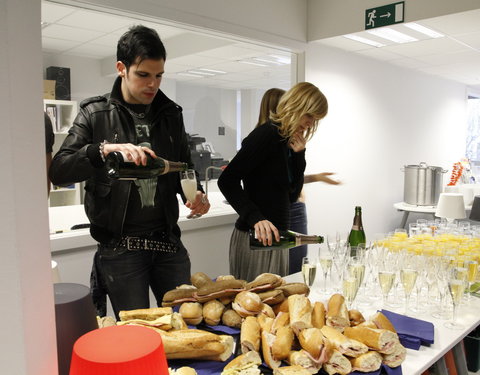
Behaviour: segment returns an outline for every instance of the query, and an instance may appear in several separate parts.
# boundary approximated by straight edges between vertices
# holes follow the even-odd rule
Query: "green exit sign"
[[[365,29],[370,29],[404,22],[404,1],[395,3],[374,8],[368,9],[365,12]]]

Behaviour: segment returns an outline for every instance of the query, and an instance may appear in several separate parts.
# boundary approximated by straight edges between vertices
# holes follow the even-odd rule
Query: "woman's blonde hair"
[[[296,132],[298,127],[299,121],[303,115],[308,115],[314,118],[314,125],[306,131],[305,137],[308,141],[312,137],[316,130],[318,125],[318,121],[326,116],[328,111],[328,103],[324,94],[314,85],[308,82],[302,82],[295,85],[282,96],[278,105],[276,113],[271,114],[270,119],[275,122],[280,123],[279,132],[284,138],[288,138]]]
[[[260,110],[258,122],[255,127],[257,127],[267,122],[269,119],[272,113],[275,113],[278,104],[281,97],[286,91],[278,88],[271,88],[265,92],[262,98],[260,106]]]

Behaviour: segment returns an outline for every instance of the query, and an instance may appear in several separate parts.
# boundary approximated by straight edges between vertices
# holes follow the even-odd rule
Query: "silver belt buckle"
[[[127,250],[136,250],[138,249],[133,246],[131,249],[130,239],[131,240],[135,240],[139,238],[137,237],[131,237],[127,236],[126,239]]]

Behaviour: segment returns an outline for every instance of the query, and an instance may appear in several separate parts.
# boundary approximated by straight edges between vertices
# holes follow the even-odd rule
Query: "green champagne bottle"
[[[169,173],[184,171],[188,169],[188,163],[176,162],[169,161],[160,157],[153,158],[147,153],[147,163],[145,166],[141,165],[137,165],[126,158],[122,152],[116,151],[109,153],[106,157],[105,162],[105,166],[108,176],[115,179],[126,180],[146,179]]]
[[[262,242],[255,238],[255,231],[251,229],[249,233],[250,243],[250,250],[265,250],[286,249],[293,248],[301,245],[314,244],[319,244],[323,243],[324,239],[322,236],[312,235],[307,235],[288,230],[286,231],[279,231],[280,237],[280,241],[273,241],[271,246],[264,246]]]
[[[351,255],[355,257],[357,248],[361,244],[366,244],[366,240],[365,233],[363,227],[361,213],[362,215],[361,207],[356,205],[355,210],[355,216],[354,216],[352,228],[350,232],[348,240],[351,250]]]

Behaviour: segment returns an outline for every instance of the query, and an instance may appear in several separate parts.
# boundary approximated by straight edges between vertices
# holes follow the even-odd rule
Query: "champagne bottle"
[[[250,239],[250,250],[265,250],[286,249],[296,247],[301,245],[314,244],[319,244],[323,243],[324,239],[322,236],[312,235],[307,235],[295,232],[290,230],[284,231],[279,231],[280,237],[280,241],[273,241],[271,246],[264,246],[262,242],[255,237],[255,231],[251,229],[249,233]]]
[[[348,241],[351,248],[351,255],[355,257],[357,247],[361,244],[366,244],[366,239],[363,227],[361,213],[361,207],[356,205],[355,210],[355,216],[354,216],[352,228],[349,235]]]
[[[147,161],[146,165],[137,165],[131,161],[120,151],[110,152],[106,157],[105,166],[109,177],[122,180],[127,180],[146,179],[169,173],[184,171],[188,169],[188,163],[176,162],[169,161],[160,157],[153,158],[147,153]]]

